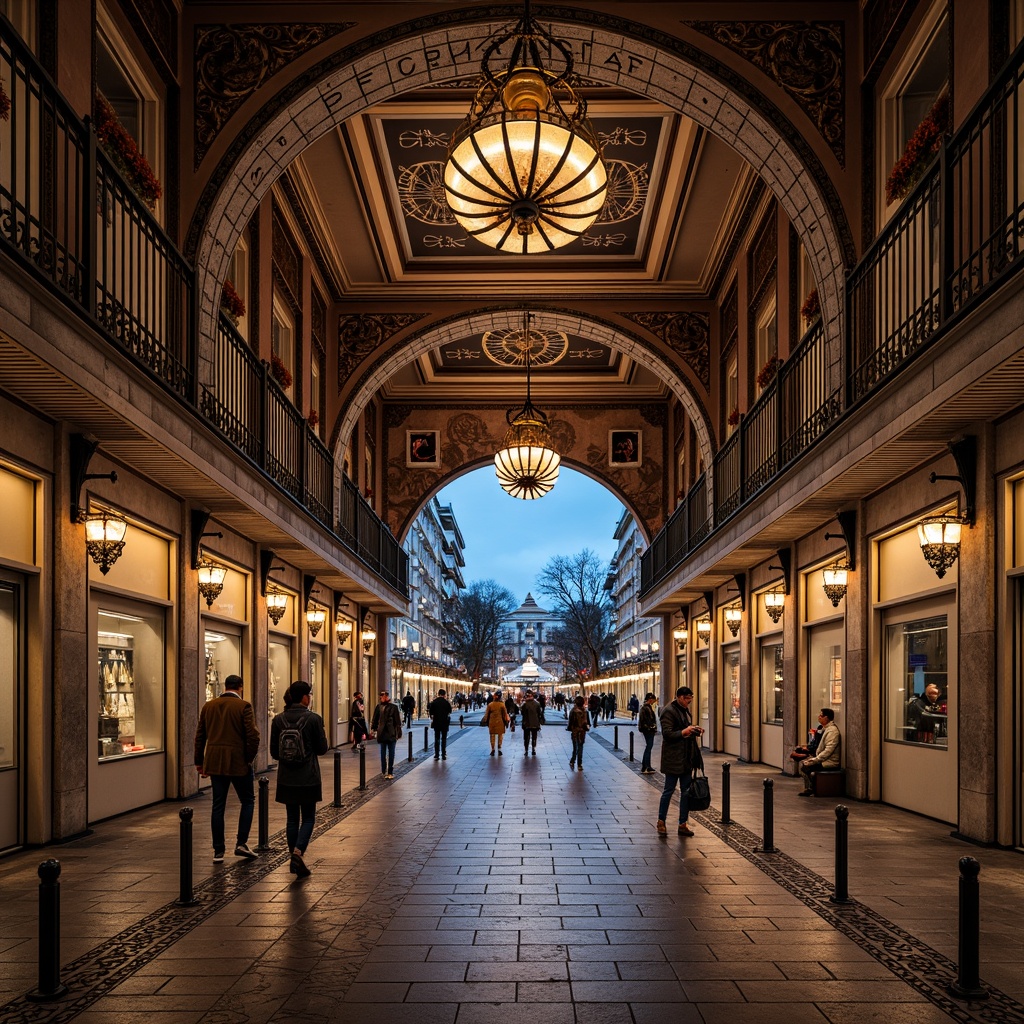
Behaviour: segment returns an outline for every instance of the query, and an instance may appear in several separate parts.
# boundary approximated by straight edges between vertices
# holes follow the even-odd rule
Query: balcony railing
[[[407,595],[407,559],[391,532],[346,479],[335,519],[334,458],[226,318],[220,317],[212,359],[200,383],[197,367],[196,275],[144,203],[140,201],[98,144],[90,124],[75,114],[6,19],[0,16],[0,80],[12,103],[8,120],[0,122],[0,249],[65,302],[181,404],[199,415],[239,452],[391,587]]]
[[[969,116],[948,141],[848,277],[846,333],[838,374],[829,368],[821,324],[814,326],[716,455],[711,466],[693,486],[641,558],[641,597],[674,572],[711,536],[857,405],[889,382],[1024,263],[1024,53],[1023,43]],[[707,501],[707,475],[714,481],[713,501]]]

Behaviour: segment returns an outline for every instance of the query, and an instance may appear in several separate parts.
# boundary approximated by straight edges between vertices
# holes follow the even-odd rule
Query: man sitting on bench
[[[841,733],[834,721],[834,711],[830,708],[822,708],[818,717],[819,722],[823,728],[819,742],[813,756],[806,758],[799,763],[799,770],[804,780],[804,790],[797,795],[806,797],[814,794],[812,773],[821,771],[838,770],[841,766]]]

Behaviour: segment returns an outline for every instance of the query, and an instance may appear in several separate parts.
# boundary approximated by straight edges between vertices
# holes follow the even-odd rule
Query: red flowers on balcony
[[[11,101],[3,85],[2,81],[0,81],[0,120],[5,121],[9,120],[11,108]]]
[[[815,286],[808,294],[800,310],[800,315],[806,323],[808,327],[821,316],[821,307],[817,288]]]
[[[222,289],[220,307],[236,326],[241,317],[245,316],[246,310],[244,302],[230,279],[226,279]]]
[[[291,373],[281,358],[275,352],[271,356],[270,368],[271,374],[282,389],[286,391],[291,387],[293,380]]]
[[[114,110],[98,92],[95,97],[94,122],[98,142],[127,183],[143,203],[152,210],[162,194],[162,186],[155,176],[149,163],[139,150],[136,142],[120,122]]]
[[[947,133],[950,127],[951,114],[949,98],[948,93],[939,98],[908,140],[903,154],[892,169],[885,185],[886,202],[891,203],[904,199],[918,182],[931,158],[940,149],[943,136]]]
[[[739,422],[739,411],[738,407],[734,407],[729,414],[726,421],[728,426],[735,427]]]
[[[756,377],[757,387],[761,390],[767,388],[777,375],[779,368],[782,364],[782,360],[775,354],[769,358]]]

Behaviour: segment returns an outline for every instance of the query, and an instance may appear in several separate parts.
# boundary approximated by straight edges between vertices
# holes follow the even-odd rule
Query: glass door
[[[0,851],[19,846],[23,841],[22,825],[23,819],[22,737],[24,674],[21,602],[21,587],[0,578]]]

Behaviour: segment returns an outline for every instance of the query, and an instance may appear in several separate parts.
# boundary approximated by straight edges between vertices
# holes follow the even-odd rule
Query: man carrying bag
[[[688,827],[690,786],[694,767],[700,757],[697,741],[704,730],[692,724],[689,708],[693,698],[693,690],[684,686],[676,690],[676,699],[667,705],[661,715],[662,738],[661,759],[661,770],[665,777],[665,784],[659,807],[657,830],[659,834],[667,834],[666,816],[676,785],[680,786],[678,835],[692,837],[695,833]]]

